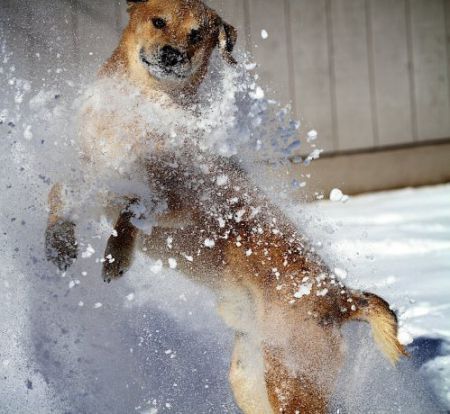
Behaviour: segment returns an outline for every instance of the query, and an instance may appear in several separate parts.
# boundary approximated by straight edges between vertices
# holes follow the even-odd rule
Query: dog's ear
[[[218,45],[221,52],[223,58],[230,64],[235,64],[237,63],[235,59],[232,55],[233,50],[237,40],[237,30],[232,26],[224,21],[220,20],[220,23],[218,39]]]
[[[141,3],[145,3],[149,0],[127,0],[127,11],[130,12],[131,8],[135,5]]]

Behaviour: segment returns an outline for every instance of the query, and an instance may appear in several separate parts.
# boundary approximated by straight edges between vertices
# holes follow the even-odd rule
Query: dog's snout
[[[183,53],[179,50],[169,45],[166,45],[161,49],[160,58],[163,65],[168,66],[174,66],[184,61],[184,57]]]

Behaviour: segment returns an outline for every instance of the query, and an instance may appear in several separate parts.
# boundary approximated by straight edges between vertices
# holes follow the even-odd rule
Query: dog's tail
[[[398,323],[396,315],[390,308],[388,303],[381,298],[373,294],[364,292],[354,292],[352,299],[356,306],[356,310],[350,313],[347,320],[360,320],[368,322],[370,324],[373,336],[376,343],[379,348],[390,362],[394,365],[403,356],[409,356],[403,346],[398,340],[397,336],[398,328]]]

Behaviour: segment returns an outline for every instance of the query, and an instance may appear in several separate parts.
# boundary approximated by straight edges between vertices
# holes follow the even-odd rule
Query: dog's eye
[[[199,30],[193,29],[189,35],[189,41],[191,44],[195,44],[200,42],[203,39],[201,34]]]
[[[153,17],[152,22],[155,28],[159,29],[163,29],[166,25],[166,21],[164,19],[160,18],[154,18]]]

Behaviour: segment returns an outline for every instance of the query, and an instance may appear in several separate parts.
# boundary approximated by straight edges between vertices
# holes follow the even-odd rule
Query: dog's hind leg
[[[312,379],[310,377],[298,375],[293,369],[288,367],[284,359],[283,353],[280,351],[266,346],[264,350],[265,370],[265,377],[269,400],[272,407],[273,413],[290,414],[326,414],[329,396],[327,392]]]
[[[274,413],[295,414],[323,414],[327,412],[328,404],[335,389],[337,377],[341,369],[344,349],[339,326],[331,324],[327,326],[322,324],[314,318],[308,319],[300,309],[281,307],[275,305],[267,309],[264,331],[267,337],[263,349],[266,385],[271,405]]]
[[[236,333],[233,353],[229,376],[230,382],[236,402],[244,414],[274,414],[268,399],[266,386],[264,378],[264,361],[259,342],[251,338],[248,334],[240,333]]]
[[[112,280],[121,277],[130,267],[132,263],[134,255],[134,250],[138,233],[138,229],[132,224],[132,220],[135,216],[131,208],[138,200],[131,200],[129,204],[120,214],[115,225],[114,234],[109,237],[105,251],[104,256],[103,268],[102,273],[104,281],[109,283]]]
[[[221,293],[218,311],[225,323],[235,330],[235,340],[229,374],[229,381],[237,404],[244,414],[274,414],[268,399],[264,375],[265,368],[261,345],[261,334],[258,322],[255,318],[256,311],[255,306],[255,297],[251,295],[251,290],[238,283],[227,283],[225,288],[221,289]],[[233,272],[231,275],[225,274],[225,279],[233,279]]]

